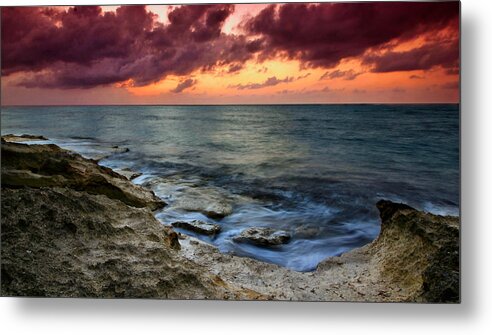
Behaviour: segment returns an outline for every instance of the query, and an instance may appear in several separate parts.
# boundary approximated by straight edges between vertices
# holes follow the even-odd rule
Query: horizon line
[[[220,104],[221,103],[213,104],[34,104],[30,105],[28,104],[24,105],[22,104],[0,105],[0,108],[7,107],[60,107],[89,106],[124,106],[122,107],[131,106],[287,106],[310,105],[459,105],[461,102],[341,102],[339,103],[271,103],[267,104],[263,103],[257,104],[242,104],[240,103],[236,104],[232,103]]]

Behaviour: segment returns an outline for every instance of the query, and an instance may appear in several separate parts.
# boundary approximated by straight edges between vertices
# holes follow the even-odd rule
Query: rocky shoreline
[[[129,171],[124,175],[99,165],[96,160],[91,160],[53,145],[30,145],[14,143],[42,138],[31,135],[19,137],[2,137],[1,196],[1,290],[3,296],[96,297],[156,298],[179,299],[293,300],[316,301],[459,302],[459,219],[420,212],[408,206],[387,201],[378,202],[382,225],[379,237],[369,245],[321,262],[314,272],[303,273],[251,259],[221,253],[214,247],[195,238],[174,232],[171,227],[159,224],[152,212],[167,205],[151,191],[131,183],[133,173]],[[241,237],[240,243],[287,243],[289,236],[269,231],[253,231]],[[217,233],[220,227],[210,227],[198,222],[179,224],[210,234]],[[207,208],[207,215],[219,216],[228,214],[231,208]]]

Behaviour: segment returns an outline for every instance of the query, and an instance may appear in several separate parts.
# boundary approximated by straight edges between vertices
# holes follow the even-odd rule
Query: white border
[[[486,0],[463,0],[462,5],[462,195],[462,305],[315,303],[278,303],[133,300],[40,299],[0,298],[0,331],[4,334],[14,333],[45,334],[148,334],[158,333],[185,334],[250,334],[265,333],[273,335],[294,334],[412,334],[491,334],[492,326],[491,292],[492,244],[491,182],[492,160],[492,107],[490,103],[491,54],[492,21],[490,17],[491,2]],[[111,0],[99,1],[95,0],[57,1],[3,0],[1,5],[112,4],[161,4],[167,1]],[[201,0],[175,0],[168,3],[197,3]],[[234,2],[210,0],[209,2]],[[242,2],[262,2],[256,0]]]

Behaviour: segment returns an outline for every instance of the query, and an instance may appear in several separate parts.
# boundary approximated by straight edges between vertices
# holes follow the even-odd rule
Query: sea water
[[[379,215],[375,205],[380,198],[405,203],[418,209],[441,215],[458,215],[460,187],[459,162],[459,105],[238,105],[216,106],[71,106],[1,107],[1,133],[45,135],[52,142],[88,157],[108,156],[99,163],[112,168],[129,168],[144,174],[133,181],[153,188],[156,194],[171,204],[190,192],[195,192],[214,201],[220,196],[232,200],[232,214],[222,219],[214,220],[198,212],[174,210],[169,206],[155,214],[164,225],[179,220],[197,219],[221,225],[222,232],[213,238],[186,232],[217,246],[221,251],[274,263],[300,271],[312,271],[321,260],[369,243],[378,235],[380,224]],[[248,227],[267,227],[288,232],[293,237],[288,244],[269,248],[234,242],[232,238]],[[114,150],[114,146],[130,149],[126,152]]]

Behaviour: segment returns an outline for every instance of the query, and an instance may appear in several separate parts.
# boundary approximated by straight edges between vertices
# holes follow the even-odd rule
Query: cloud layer
[[[260,37],[263,41],[262,56],[266,58],[280,56],[290,59],[299,59],[306,67],[334,67],[342,60],[347,58],[361,56],[369,50],[381,48],[392,42],[400,42],[407,41],[429,31],[437,31],[452,25],[454,30],[458,31],[459,2],[392,2],[388,3],[376,2],[368,3],[339,3],[272,5],[266,8],[255,17],[247,21],[244,26],[247,31]],[[419,68],[418,63],[412,66],[406,64],[407,68]],[[429,64],[423,64],[424,69]]]
[[[260,89],[262,88],[271,86],[275,86],[281,83],[288,83],[294,81],[294,77],[287,77],[283,79],[278,79],[277,77],[273,76],[274,77],[270,77],[263,82],[259,83],[252,83],[244,84],[232,85],[231,88],[236,88],[240,90],[251,89]]]
[[[248,61],[260,63],[268,59],[281,59],[298,60],[302,68],[327,68],[323,79],[355,79],[361,72],[334,70],[344,60],[357,58],[369,72],[384,72],[426,70],[436,67],[446,68],[451,73],[458,73],[459,57],[458,25],[459,2],[407,3],[403,2],[377,3],[339,3],[270,5],[256,15],[240,23],[242,34],[227,34],[222,31],[225,22],[234,12],[234,4],[173,6],[167,14],[168,23],[164,24],[157,20],[157,16],[142,6],[121,6],[114,12],[103,12],[99,6],[72,7],[67,9],[44,7],[3,7],[1,13],[2,42],[1,49],[2,56],[1,71],[3,77],[17,74],[17,85],[28,87],[55,88],[90,88],[118,83],[133,86],[144,86],[158,81],[170,75],[183,77],[182,81],[175,90],[180,92],[194,85],[187,77],[197,71],[213,71],[219,67],[223,75],[239,73]],[[233,85],[236,89],[256,89],[301,79],[293,77],[278,79],[274,75],[263,82]],[[395,46],[421,36],[435,36],[425,38],[423,44],[407,50],[397,50]],[[447,30],[449,34],[440,39],[433,32]]]
[[[103,13],[99,6],[74,7],[67,10],[51,9],[40,7],[30,7],[2,8],[2,75],[6,76],[18,72],[30,72],[19,83],[24,86],[31,87],[87,88],[132,80],[131,85],[140,86],[155,82],[170,74],[185,75],[200,69],[210,69],[216,66],[235,65],[245,61],[251,57],[251,45],[243,36],[225,35],[220,32],[226,18],[233,12],[233,5],[202,5],[200,6],[184,6],[171,10],[168,15],[169,24],[164,25],[156,21],[156,17],[143,6],[121,6],[115,13],[109,12]]]
[[[333,71],[325,72],[320,78],[320,80],[329,79],[334,79],[341,78],[345,80],[353,80],[359,76],[361,74],[351,70],[343,71],[339,70],[335,70]]]
[[[179,83],[171,92],[176,93],[180,93],[189,88],[193,87],[197,82],[196,80],[189,78]]]

